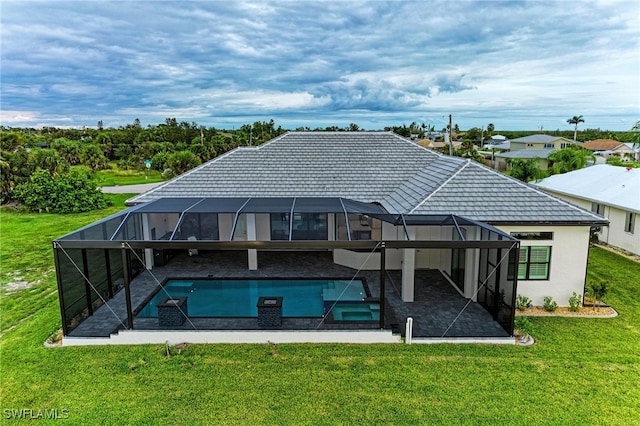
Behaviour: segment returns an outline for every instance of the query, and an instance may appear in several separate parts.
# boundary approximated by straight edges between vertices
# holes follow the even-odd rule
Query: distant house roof
[[[257,147],[241,147],[214,159],[154,189],[128,200],[127,204],[132,205],[162,198],[197,197],[337,197],[368,203],[379,203],[388,213],[427,214],[453,214],[490,223],[602,223],[601,217],[543,192],[537,189],[470,160],[439,154],[390,132],[290,132]]]
[[[449,145],[450,144],[443,141],[427,141],[430,143],[423,144],[421,140],[419,143],[423,146],[425,147],[432,148],[441,148],[448,147]],[[462,142],[457,141],[453,141],[451,145],[455,148],[462,146]]]
[[[593,151],[613,151],[622,147],[626,147],[624,143],[610,139],[599,139],[585,142],[580,145],[583,148]]]
[[[510,142],[514,143],[551,143],[558,140],[562,140],[563,143],[573,143],[573,141],[562,137],[554,136],[543,134],[535,134],[527,136],[510,140]]]
[[[510,150],[510,141],[507,141],[500,143],[493,146],[493,149]]]
[[[560,194],[564,194],[602,204],[613,206],[640,213],[640,168],[630,169],[622,167],[607,165],[597,165],[563,174],[551,176],[535,183],[537,187]]]
[[[536,158],[546,159],[551,152],[556,149],[551,148],[549,149],[526,149],[514,151],[507,152],[503,152],[495,154],[496,157],[505,158],[533,159]],[[494,148],[500,148],[501,146],[499,145]]]

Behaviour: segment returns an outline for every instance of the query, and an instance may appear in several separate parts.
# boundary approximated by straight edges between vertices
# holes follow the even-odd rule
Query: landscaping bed
[[[567,307],[558,307],[555,311],[551,312],[547,311],[541,306],[533,306],[524,311],[516,310],[516,316],[563,316],[586,317],[612,317],[617,315],[617,312],[611,307],[607,305],[601,305],[597,306],[586,306],[581,308],[577,311],[572,311]]]

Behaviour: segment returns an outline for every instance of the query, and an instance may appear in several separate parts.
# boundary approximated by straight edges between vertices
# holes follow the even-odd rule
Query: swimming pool
[[[323,279],[241,279],[170,279],[164,284],[136,315],[138,317],[154,318],[158,316],[157,305],[167,297],[186,297],[188,302],[188,317],[257,317],[257,303],[259,297],[283,297],[282,312],[283,317],[322,317],[332,302],[363,302],[368,295],[365,283],[361,280]]]

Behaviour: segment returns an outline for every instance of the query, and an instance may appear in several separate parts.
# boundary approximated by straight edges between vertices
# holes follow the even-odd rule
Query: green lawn
[[[31,215],[2,212],[2,284],[6,285],[8,274],[18,272],[23,276],[42,280],[37,286],[7,297],[3,289],[2,312],[0,411],[4,419],[11,409],[67,410],[70,424],[457,424],[576,424],[640,425],[640,298],[636,295],[640,282],[640,265],[600,249],[591,249],[589,277],[610,280],[614,285],[605,300],[621,313],[612,319],[531,318],[536,344],[530,347],[478,345],[362,345],[331,344],[241,345],[190,345],[179,352],[174,347],[168,357],[164,345],[43,348],[42,342],[60,323],[51,256],[50,240],[108,213],[112,210],[75,216]]]
[[[155,170],[144,171],[132,170],[122,170],[113,168],[115,169],[101,170],[96,172],[96,180],[100,186],[117,186],[139,184],[159,182],[163,180],[159,171]]]

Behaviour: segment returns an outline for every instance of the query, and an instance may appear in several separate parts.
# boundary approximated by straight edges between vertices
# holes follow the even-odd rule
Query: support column
[[[81,252],[83,265],[83,269],[85,288],[85,294],[87,307],[89,315],[93,315],[93,310],[91,294],[91,290],[88,265],[87,250],[82,248]]]
[[[130,330],[134,329],[133,328],[133,317],[131,295],[130,285],[129,262],[129,258],[127,249],[125,248],[123,243],[123,247],[121,251],[122,255],[123,273],[123,278],[125,290],[125,294],[127,314],[127,323]]]
[[[53,251],[58,292],[58,293],[61,316],[62,321],[63,335],[67,336],[69,332],[67,324],[66,311],[64,300],[64,292],[61,269],[59,250],[61,250],[59,243],[55,242],[53,244]]]
[[[416,249],[402,249],[402,298],[403,302],[414,302],[415,284],[415,259]],[[407,231],[409,236],[409,240],[415,240],[415,235],[416,233],[415,228],[408,228]]]
[[[330,213],[327,216],[328,237],[328,241],[332,241],[336,240],[336,236],[337,232],[336,225],[337,221],[336,220],[336,214]]]
[[[249,213],[246,215],[247,235],[247,241],[256,241],[256,218],[254,213]],[[248,249],[248,266],[249,270],[258,270],[257,255],[257,249]]]
[[[151,241],[151,233],[149,225],[148,214],[142,214],[142,221],[143,239],[147,241]],[[154,260],[153,249],[144,249],[145,257],[145,265],[146,269],[151,270],[154,264]]]
[[[379,323],[380,329],[384,329],[385,325],[385,292],[386,270],[386,247],[385,242],[382,242],[380,252],[380,296],[379,294],[380,311],[379,309],[380,314]]]
[[[477,294],[476,296],[479,278],[479,259],[480,249],[466,249],[465,266],[465,277],[464,296],[472,301],[477,302]],[[479,241],[481,240],[481,231],[479,227],[473,229],[469,229],[467,235],[468,235],[467,239],[471,239]]]

